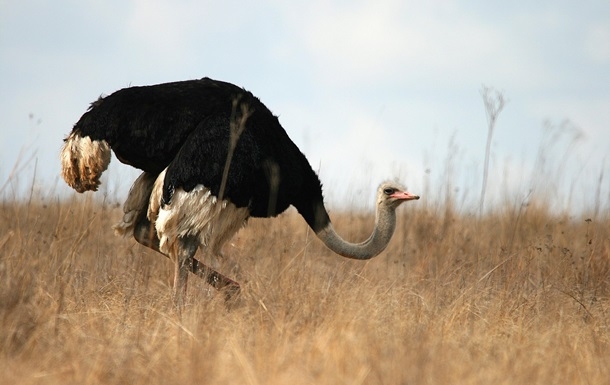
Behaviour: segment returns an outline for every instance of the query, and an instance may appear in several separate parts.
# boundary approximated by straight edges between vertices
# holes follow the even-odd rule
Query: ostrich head
[[[419,196],[409,193],[405,187],[395,182],[388,181],[383,183],[378,187],[376,204],[379,210],[395,210],[401,203],[411,200],[418,200]]]

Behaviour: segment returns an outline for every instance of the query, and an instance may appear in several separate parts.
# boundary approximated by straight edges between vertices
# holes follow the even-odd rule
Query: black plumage
[[[188,192],[200,184],[211,190],[212,194],[226,198],[238,207],[247,207],[251,216],[258,217],[276,216],[293,204],[315,232],[329,224],[329,218],[324,208],[320,181],[305,157],[289,137],[271,111],[249,92],[232,84],[207,78],[202,79],[122,89],[93,103],[89,109],[74,126],[73,132],[96,141],[105,140],[120,161],[154,175],[167,168],[163,188],[163,204],[170,204],[174,190],[181,188]],[[232,127],[237,128],[242,121],[243,126],[231,156],[226,181],[222,192],[223,176],[229,153]]]

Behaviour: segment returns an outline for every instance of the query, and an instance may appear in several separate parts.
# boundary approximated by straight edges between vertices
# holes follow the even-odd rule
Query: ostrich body
[[[236,283],[199,263],[193,256],[202,244],[213,254],[219,254],[222,247],[246,222],[249,217],[274,217],[293,205],[324,244],[334,252],[348,258],[369,259],[381,253],[389,242],[395,228],[395,210],[402,202],[420,198],[394,183],[383,183],[377,191],[376,225],[370,239],[358,244],[347,243],[335,232],[323,202],[321,183],[305,157],[288,136],[276,117],[251,93],[230,83],[204,78],[203,79],[121,89],[92,103],[89,109],[74,126],[61,151],[62,176],[69,185],[79,192],[98,189],[102,172],[108,167],[111,149],[120,161],[144,171],[133,184],[124,206],[123,220],[114,227],[118,234],[134,236],[137,241],[166,255],[175,261],[174,298],[182,299],[189,271],[205,275],[215,287],[239,287]]]

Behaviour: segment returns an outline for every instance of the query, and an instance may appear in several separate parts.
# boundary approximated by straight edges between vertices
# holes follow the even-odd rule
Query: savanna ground
[[[409,202],[399,209],[398,227],[390,246],[381,256],[366,262],[347,260],[332,254],[316,239],[299,215],[291,210],[274,220],[251,220],[224,251],[240,264],[240,270],[227,274],[243,282],[242,296],[235,303],[225,304],[224,297],[190,275],[187,304],[182,312],[175,311],[170,298],[173,269],[170,260],[127,239],[114,237],[111,227],[122,215],[119,205],[96,200],[90,194],[62,200],[35,198],[28,202],[4,201],[0,209],[0,384],[521,384],[601,384],[610,382],[610,219],[552,215],[542,205],[508,205],[482,217],[458,212],[450,207],[430,207],[425,201]],[[350,241],[367,237],[373,225],[372,214],[330,212],[337,230]],[[229,273],[229,262],[219,269]]]

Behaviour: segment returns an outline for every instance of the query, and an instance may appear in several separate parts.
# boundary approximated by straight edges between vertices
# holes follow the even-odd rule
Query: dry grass
[[[35,199],[29,203],[4,202],[0,208],[0,382],[4,384],[432,384],[603,384],[610,378],[610,258],[610,220],[551,216],[543,207],[505,208],[481,219],[446,208],[430,208],[420,202],[406,204],[400,210],[399,227],[387,252],[368,262],[351,261],[332,255],[314,238],[298,215],[291,211],[274,220],[252,220],[225,251],[241,263],[239,277],[245,289],[239,302],[227,307],[222,297],[191,276],[188,305],[180,315],[173,308],[169,297],[172,268],[169,260],[136,244],[133,240],[114,237],[110,226],[120,218],[120,209],[92,200],[90,194],[67,201]],[[365,238],[373,224],[371,216],[333,213],[336,227],[347,239]]]

